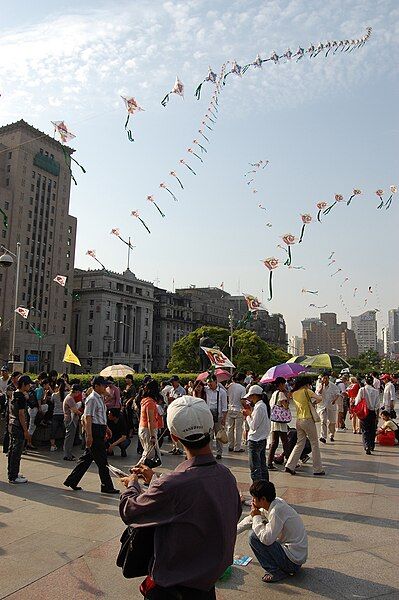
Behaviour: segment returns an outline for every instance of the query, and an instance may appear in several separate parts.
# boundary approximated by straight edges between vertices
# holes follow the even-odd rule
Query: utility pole
[[[230,360],[233,364],[233,349],[234,345],[233,332],[233,325],[234,317],[233,310],[232,307],[229,311],[229,318],[228,316],[230,331],[229,340],[230,356]],[[231,366],[231,370],[232,372],[232,368]]]

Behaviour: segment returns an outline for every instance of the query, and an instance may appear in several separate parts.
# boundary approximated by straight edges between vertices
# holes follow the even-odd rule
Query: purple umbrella
[[[278,377],[282,377],[286,379],[289,379],[297,376],[301,373],[306,372],[306,367],[296,363],[285,363],[272,367],[264,374],[259,383],[269,383],[274,381]]]

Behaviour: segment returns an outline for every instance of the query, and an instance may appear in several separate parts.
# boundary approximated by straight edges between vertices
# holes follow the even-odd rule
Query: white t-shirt
[[[332,409],[336,408],[336,404],[332,404],[333,400],[338,398],[336,397],[340,395],[340,389],[334,384],[330,382],[327,386],[322,387],[321,383],[318,384],[316,388],[316,394],[321,395],[323,399],[322,402],[317,404],[317,409],[322,409],[327,408]]]
[[[383,393],[383,402],[385,409],[389,410],[394,407],[396,398],[395,389],[394,384],[390,381],[388,381],[385,385]]]
[[[5,394],[7,386],[9,382],[9,378],[6,379],[8,380],[2,380],[4,379],[0,377],[0,394]]]
[[[236,382],[232,382],[229,386],[227,391],[229,410],[238,412],[243,408],[241,401],[245,394],[246,394],[246,390],[244,386]]]
[[[216,389],[213,390],[208,386],[205,387],[206,397],[206,401],[210,410],[214,410],[216,412],[217,407],[219,404],[219,409],[218,414],[220,418],[223,413],[227,412],[227,393],[224,387],[218,384]],[[218,391],[219,393],[219,400],[218,397]]]
[[[255,441],[255,442],[263,440],[267,438],[270,432],[270,421],[267,410],[266,404],[261,400],[255,403],[255,405],[251,415],[247,416],[246,420],[249,426],[248,440]]]
[[[168,404],[168,398],[169,394],[173,391],[173,386],[169,384],[170,385],[166,385],[161,391],[161,394],[163,397],[166,404]]]

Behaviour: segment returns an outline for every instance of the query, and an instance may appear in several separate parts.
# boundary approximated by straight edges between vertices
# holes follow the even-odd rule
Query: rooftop
[[[21,120],[0,127],[0,134],[12,132],[21,129],[25,129],[31,135],[36,139],[42,138],[46,138],[46,142],[52,146],[58,149],[63,148],[67,150],[71,154],[76,151],[72,148],[63,144],[55,139],[49,135],[37,129],[22,119]]]

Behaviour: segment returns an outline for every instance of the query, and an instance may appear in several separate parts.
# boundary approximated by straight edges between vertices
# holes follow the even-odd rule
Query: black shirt
[[[24,393],[18,391],[14,391],[10,402],[9,415],[9,426],[15,430],[23,430],[19,417],[19,410],[27,410],[27,401]]]
[[[114,421],[108,420],[108,426],[112,433],[112,436],[110,442],[113,443],[119,439],[123,436],[128,436],[127,427],[123,414],[118,419],[118,421]]]

